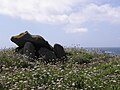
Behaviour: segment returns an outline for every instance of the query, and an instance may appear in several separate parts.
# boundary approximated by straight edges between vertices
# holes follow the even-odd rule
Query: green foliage
[[[67,56],[70,56],[72,63],[82,64],[86,63],[86,64],[91,62],[94,57],[95,57],[93,53],[89,53],[83,49],[77,49],[71,48],[73,49],[69,50],[67,54],[69,55]]]
[[[54,64],[56,65],[50,64],[45,64],[38,59],[39,60],[32,60],[23,55],[15,54],[13,50],[4,50],[0,52],[0,90],[120,90],[120,57],[118,56],[111,56],[101,55],[94,53],[89,53],[82,49],[78,50],[74,49],[69,49],[67,50],[66,50],[68,58],[68,59],[64,64],[60,63]]]
[[[90,63],[93,58],[93,55],[88,53],[83,53],[85,54],[80,53],[76,53],[78,54],[72,56],[73,62],[80,64],[86,63]]]

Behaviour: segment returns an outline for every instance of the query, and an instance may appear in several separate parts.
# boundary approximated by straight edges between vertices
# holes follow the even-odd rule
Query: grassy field
[[[41,62],[41,58],[37,60],[33,60],[23,55],[16,54],[13,49],[9,49],[0,51],[0,90],[120,90],[120,57],[118,56],[112,56],[104,54],[91,53],[84,50],[83,49],[69,48],[70,49],[66,49],[68,59],[63,63],[59,62],[55,64],[50,64],[52,63],[45,64],[42,60]]]

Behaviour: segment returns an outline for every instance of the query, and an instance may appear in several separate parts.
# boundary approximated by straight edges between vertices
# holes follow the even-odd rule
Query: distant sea
[[[90,48],[92,47],[88,48],[84,48],[87,50],[91,52],[103,53],[113,55],[120,55],[120,47],[98,47],[100,48],[96,47],[98,48],[94,47]]]

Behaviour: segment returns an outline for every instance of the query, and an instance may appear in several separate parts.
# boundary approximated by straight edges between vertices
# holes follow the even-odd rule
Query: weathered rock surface
[[[57,58],[61,58],[66,56],[63,46],[62,46],[59,44],[55,44],[54,47],[54,51],[56,55]]]
[[[20,47],[24,47],[24,46],[26,42],[30,42],[35,45],[35,48],[38,49],[42,47],[44,47],[48,49],[53,50],[52,46],[48,43],[49,42],[45,40],[42,36],[36,35],[32,35],[28,32],[27,31],[25,32],[15,36],[12,36],[11,41],[18,45]]]
[[[40,48],[39,52],[38,50],[39,54],[39,57],[41,57],[45,60],[49,60],[48,61],[56,59],[56,56],[54,52],[46,48]]]
[[[30,41],[28,40],[32,37],[31,36],[27,31],[25,32],[18,34],[20,35],[13,36],[11,37],[11,41],[18,45],[20,47],[24,47],[25,43],[28,42]]]
[[[23,54],[25,54],[25,55],[30,57],[31,58],[35,58],[35,49],[34,45],[30,42],[26,42],[23,48]]]

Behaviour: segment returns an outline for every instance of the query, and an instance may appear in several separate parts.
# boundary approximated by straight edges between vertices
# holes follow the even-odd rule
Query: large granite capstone
[[[48,43],[49,42],[45,40],[42,36],[38,35],[32,35],[27,31],[25,32],[24,32],[18,35],[14,36],[11,37],[11,41],[18,45],[20,47],[24,47],[24,46],[26,42],[30,42],[34,44],[34,46],[38,49],[42,47],[44,47],[48,49],[53,50],[52,46]]]
[[[20,35],[13,36],[11,37],[11,41],[15,43],[15,44],[19,46],[14,50],[17,52],[21,54],[25,54],[27,56],[32,58],[36,58],[37,56],[37,58],[44,57],[44,58],[46,61],[55,60],[56,58],[61,59],[61,58],[66,56],[65,53],[64,48],[59,44],[55,44],[53,48],[49,43],[47,43],[49,42],[45,40],[42,36],[38,35],[32,35],[27,31],[24,32],[19,34]]]

